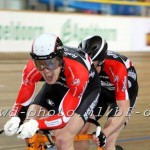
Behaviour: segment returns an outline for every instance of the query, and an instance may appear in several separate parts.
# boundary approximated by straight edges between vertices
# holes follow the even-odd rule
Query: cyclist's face
[[[41,71],[40,71],[43,77],[48,84],[55,84],[59,77],[61,69],[61,66],[58,66],[60,67],[56,67],[58,68],[54,70],[50,70],[46,68],[45,68]]]
[[[61,64],[59,59],[55,58],[51,59],[43,60],[34,60],[35,65],[41,73],[43,77],[48,84],[52,84],[56,83],[57,80],[59,76],[61,69],[61,65],[59,64]]]
[[[93,64],[94,62],[94,66],[98,73],[100,73],[101,69],[101,66],[99,65],[99,61],[94,61]]]

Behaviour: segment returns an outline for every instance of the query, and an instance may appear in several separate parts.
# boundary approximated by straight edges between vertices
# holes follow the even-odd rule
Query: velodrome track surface
[[[129,53],[125,52],[127,53],[122,53],[129,57],[133,62],[133,63],[136,68],[138,74],[139,86],[139,94],[137,104],[130,121],[128,125],[124,130],[120,136],[118,142],[119,145],[123,146],[125,150],[150,150],[150,96],[149,98],[150,92],[150,53]],[[16,97],[17,97],[17,93],[20,87],[22,74],[21,74],[25,64],[30,56],[26,53],[0,53],[0,111],[6,112],[7,110],[11,109]],[[11,137],[7,137],[3,134],[1,135],[0,136],[0,150],[25,150],[24,145],[25,145],[24,141],[16,138],[16,136]],[[4,117],[0,116],[0,129],[2,129],[4,124],[8,119],[10,115],[8,115]],[[105,116],[101,121],[102,125],[103,124],[106,118]],[[40,83],[37,88],[37,92],[40,87],[41,83]],[[92,146],[91,145],[91,150],[97,149]]]

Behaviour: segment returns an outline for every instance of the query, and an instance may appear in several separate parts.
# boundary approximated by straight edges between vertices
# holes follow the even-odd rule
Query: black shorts
[[[36,104],[41,106],[45,108],[49,111],[49,115],[50,114],[52,113],[53,115],[59,113],[58,109],[61,102],[66,93],[67,93],[68,89],[67,87],[62,84],[61,85],[58,81],[58,84],[48,85],[50,84],[45,83],[40,91],[35,98],[32,104]],[[75,113],[79,114],[85,122],[93,112],[93,111],[96,106],[97,105],[101,87],[100,82],[97,82],[98,76],[97,74],[97,77],[93,78],[91,82],[89,82],[81,100],[81,102],[79,106],[75,111]]]
[[[95,109],[94,110],[94,114],[96,118],[96,120],[100,119],[106,112],[109,106],[109,110],[107,114],[105,115],[108,117],[114,117],[117,113],[118,108],[115,97],[115,91],[111,91],[103,87],[101,89],[101,93],[99,99],[99,101]],[[130,110],[128,113],[130,114],[133,109],[137,98],[138,92],[138,84],[136,81],[133,87],[132,85],[132,87],[128,89],[130,104],[131,109]]]

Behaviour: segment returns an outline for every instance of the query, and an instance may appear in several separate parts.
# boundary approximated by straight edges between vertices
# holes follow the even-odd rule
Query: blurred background
[[[150,100],[149,96],[150,86],[150,14],[150,0],[0,0],[0,129],[3,129],[3,126],[9,118],[9,113],[15,101],[21,84],[22,71],[28,59],[30,58],[29,53],[31,49],[32,42],[35,37],[42,33],[49,32],[53,33],[59,36],[65,45],[76,47],[78,46],[79,42],[89,36],[96,35],[96,34],[102,36],[108,43],[108,48],[125,55],[131,59],[137,71],[139,84],[139,94],[137,104],[130,121],[127,127],[123,131],[118,140],[118,144],[124,147],[125,150],[133,150],[131,149],[140,150],[150,150]],[[16,139],[16,135],[12,137],[6,137],[3,133],[0,137],[0,150],[24,150],[24,141]],[[103,124],[107,118],[105,116],[100,122],[103,126]],[[43,83],[39,83],[37,87],[37,93],[41,86]],[[94,145],[91,145],[91,150],[95,150]]]

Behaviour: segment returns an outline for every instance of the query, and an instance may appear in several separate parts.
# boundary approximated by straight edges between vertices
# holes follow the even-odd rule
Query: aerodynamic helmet
[[[107,53],[108,45],[106,41],[99,36],[95,35],[97,36],[93,36],[84,40],[79,44],[78,48],[86,52],[90,56],[93,61],[98,61],[100,62],[99,65],[103,64],[104,61],[106,57]]]
[[[39,70],[43,70],[45,67],[51,70],[54,70],[62,64],[62,61],[64,48],[62,43],[58,36],[54,35],[55,34],[51,34],[45,33],[47,34],[42,34],[36,38],[33,42],[32,46],[32,50],[30,54],[32,58],[33,59],[36,66]]]

